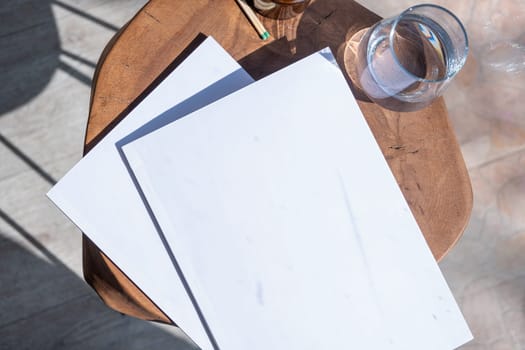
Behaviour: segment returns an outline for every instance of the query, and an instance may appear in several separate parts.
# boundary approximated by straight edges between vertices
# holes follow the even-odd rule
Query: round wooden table
[[[354,33],[377,22],[380,18],[352,0],[315,0],[301,16],[282,22],[260,17],[272,36],[268,41],[261,41],[234,0],[151,0],[108,44],[99,60],[93,82],[90,111],[85,142],[85,152],[89,151],[106,133],[134,107],[150,86],[167,67],[179,64],[201,34],[213,36],[256,80],[327,46],[330,47],[343,68],[346,43]],[[404,113],[389,111],[365,100],[357,93],[358,102],[436,259],[440,259],[454,246],[466,227],[472,208],[472,191],[469,177],[456,139],[448,119],[446,107],[441,97],[423,111]],[[107,305],[120,312],[143,319],[171,323],[170,319],[119,270],[88,238],[83,236],[84,277]],[[381,220],[381,211],[376,216]]]

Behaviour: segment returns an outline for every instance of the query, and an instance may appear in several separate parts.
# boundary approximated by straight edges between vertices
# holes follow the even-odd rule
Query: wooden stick
[[[262,40],[267,40],[270,36],[268,31],[267,31],[263,25],[259,20],[256,15],[248,4],[243,0],[236,0],[236,1],[248,19],[259,35]]]

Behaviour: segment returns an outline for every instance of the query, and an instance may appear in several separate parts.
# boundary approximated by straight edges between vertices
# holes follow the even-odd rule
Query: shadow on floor
[[[0,116],[28,102],[42,91],[49,82],[56,70],[61,70],[86,85],[91,86],[91,78],[60,58],[65,57],[70,62],[94,68],[95,64],[74,52],[70,52],[61,48],[60,40],[57,26],[53,12],[53,7],[62,9],[74,15],[90,21],[95,24],[116,32],[117,27],[72,6],[57,0],[31,0],[27,1],[14,1],[0,5],[0,74],[2,82],[0,89]]]
[[[197,349],[184,338],[160,329],[151,323],[124,316],[106,307],[83,281],[63,264],[55,256],[5,213],[0,210],[0,217],[18,232],[35,249],[34,253],[8,238],[0,231],[0,254],[1,258],[0,271],[0,308],[2,312],[0,318],[0,349],[51,349],[55,350],[66,349],[141,349],[156,348]]]

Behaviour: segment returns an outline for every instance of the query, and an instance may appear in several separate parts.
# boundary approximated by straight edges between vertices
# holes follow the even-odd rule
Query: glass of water
[[[468,52],[468,39],[465,29],[457,17],[447,9],[436,5],[424,4],[411,7],[396,17],[384,19],[369,29],[362,37],[357,48],[356,67],[357,78],[356,82],[371,100],[386,108],[399,111],[414,111],[429,105],[436,97],[440,96],[446,86],[464,65]]]

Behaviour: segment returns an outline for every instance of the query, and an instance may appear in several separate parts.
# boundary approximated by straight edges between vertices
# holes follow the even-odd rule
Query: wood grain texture
[[[261,41],[234,1],[228,0],[152,0],[141,10],[107,47],[99,62],[92,89],[92,97],[85,141],[86,152],[129,111],[131,105],[143,96],[143,92],[181,53],[200,33],[213,36],[255,79],[259,79],[322,48],[329,46],[343,67],[345,43],[354,33],[375,23],[379,17],[352,0],[315,0],[302,15],[285,21],[276,21],[266,18],[261,18],[273,37],[268,41]],[[442,98],[419,112],[404,113],[388,111],[363,99],[358,102],[436,259],[440,260],[455,244],[466,227],[472,208],[472,192],[469,177],[456,139],[449,122],[446,107]],[[110,307],[136,317],[164,322],[171,322],[123,273],[88,240],[84,240],[85,251],[84,274],[86,279]],[[283,98],[279,95],[270,95],[268,103],[274,98]]]

